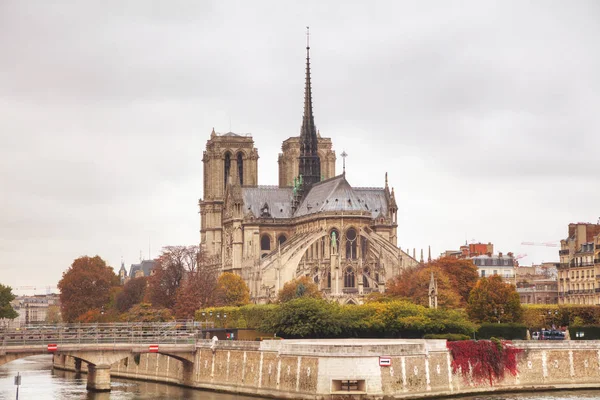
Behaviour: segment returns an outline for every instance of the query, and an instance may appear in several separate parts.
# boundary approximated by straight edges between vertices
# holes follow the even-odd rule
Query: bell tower
[[[199,200],[201,218],[200,237],[200,246],[211,256],[221,256],[223,239],[222,230],[222,215],[225,196],[225,190],[230,176],[235,178],[241,186],[258,186],[258,171],[257,167],[258,153],[251,135],[242,135],[231,132],[220,134],[216,133],[213,128],[210,138],[207,142],[206,149],[203,154],[203,194],[204,198]]]

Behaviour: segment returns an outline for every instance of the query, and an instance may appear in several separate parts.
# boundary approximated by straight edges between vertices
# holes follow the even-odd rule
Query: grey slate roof
[[[145,277],[146,276],[150,276],[151,274],[152,269],[156,266],[156,262],[153,260],[144,260],[139,264],[132,264],[130,268],[129,276],[134,279],[136,271],[141,270],[143,271]]]
[[[353,189],[342,174],[333,178],[314,184],[296,211],[295,216],[302,216],[322,212],[345,211],[367,211],[367,207],[359,198]]]
[[[261,208],[266,204],[268,205],[270,214],[272,218],[292,218],[292,212],[291,208],[292,202],[292,188],[281,188],[274,186],[258,186],[256,187],[242,187],[241,189],[245,210],[244,215],[251,210],[255,217],[259,218],[261,215]]]
[[[292,214],[292,189],[273,186],[241,187],[246,216],[250,210],[256,218],[260,218],[265,203],[268,207],[271,218],[287,218],[296,217],[323,212],[348,211],[370,211],[373,219],[381,214],[387,216],[388,204],[385,188],[352,188],[342,174],[316,184],[312,187],[296,211]]]
[[[356,194],[372,213],[372,219],[376,218],[380,213],[387,217],[388,209],[388,201],[386,196],[386,192],[384,188],[353,188]]]

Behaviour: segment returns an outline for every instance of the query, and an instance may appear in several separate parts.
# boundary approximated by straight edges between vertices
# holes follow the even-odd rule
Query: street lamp
[[[223,326],[225,329],[225,321],[227,317],[227,315],[224,311],[223,316]],[[217,312],[216,315],[217,319],[220,319],[220,312]]]

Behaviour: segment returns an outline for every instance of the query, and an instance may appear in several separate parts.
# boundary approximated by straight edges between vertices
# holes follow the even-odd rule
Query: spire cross
[[[345,160],[348,155],[344,150],[341,154],[341,156],[343,159],[343,173],[345,176]]]

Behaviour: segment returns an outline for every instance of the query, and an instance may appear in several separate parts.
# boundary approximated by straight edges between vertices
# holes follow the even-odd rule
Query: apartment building
[[[558,264],[559,292],[559,304],[600,305],[600,224],[582,223],[571,223],[568,227],[568,237],[561,241],[561,249],[559,250],[560,264]]]

